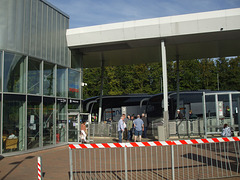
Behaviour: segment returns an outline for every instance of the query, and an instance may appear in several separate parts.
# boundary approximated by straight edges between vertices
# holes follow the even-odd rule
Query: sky
[[[89,26],[120,22],[152,18],[169,16],[185,14],[218,10],[234,8],[240,8],[240,0],[46,0],[70,16],[70,28],[75,28]]]

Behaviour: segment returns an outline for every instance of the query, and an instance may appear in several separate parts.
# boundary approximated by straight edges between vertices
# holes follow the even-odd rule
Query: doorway
[[[80,127],[79,114],[80,113],[69,113],[68,116],[68,142],[79,142]]]
[[[71,112],[69,113],[68,114],[68,142],[80,142],[81,124],[84,121],[88,122],[86,124],[88,132],[90,132],[91,115],[88,113],[81,113],[75,112]],[[88,138],[89,140],[89,137]]]

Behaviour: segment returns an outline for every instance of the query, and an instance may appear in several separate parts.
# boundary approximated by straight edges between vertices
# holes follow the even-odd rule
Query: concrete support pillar
[[[180,83],[179,82],[179,78],[180,80],[179,75],[179,58],[178,54],[176,58],[177,64],[177,109],[181,108],[180,107],[180,103],[179,90]]]
[[[166,131],[165,135],[166,139],[168,139],[169,135],[168,120],[169,118],[168,111],[168,91],[167,74],[167,66],[166,49],[164,40],[161,40],[161,47],[162,61],[162,65],[163,81],[163,89],[164,105],[164,111],[163,116],[164,120],[164,124]]]
[[[102,53],[101,57],[102,61],[101,70],[101,84],[100,91],[99,102],[99,106],[98,119],[98,123],[100,123],[102,118],[102,102],[103,90],[104,76],[104,58]]]
[[[80,63],[79,64],[80,68],[79,66],[80,74],[80,84],[79,89],[80,87],[80,93],[79,91],[80,95],[80,112],[83,112],[83,89],[84,87],[83,82],[84,84],[83,79],[83,62],[82,64],[83,60],[83,56],[81,53],[80,58]]]

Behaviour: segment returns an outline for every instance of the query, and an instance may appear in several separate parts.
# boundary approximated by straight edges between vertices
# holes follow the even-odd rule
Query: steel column
[[[164,40],[161,40],[161,46],[162,62],[162,66],[163,82],[163,94],[164,100],[163,98],[164,102],[164,126],[166,127],[166,131],[165,138],[168,138],[169,134],[168,127],[168,91],[167,74],[167,64],[166,59],[167,61],[166,54],[166,49]]]
[[[102,60],[101,71],[101,86],[100,91],[99,102],[99,106],[98,119],[98,123],[100,123],[102,118],[102,101],[103,91],[104,77],[104,58],[102,53],[101,55]]]

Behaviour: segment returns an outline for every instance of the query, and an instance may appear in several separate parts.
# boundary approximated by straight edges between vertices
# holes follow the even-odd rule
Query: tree
[[[217,70],[214,62],[213,59],[205,58],[198,61],[200,61],[200,67],[199,65],[200,73],[200,85],[201,83],[200,89],[204,89],[217,90]]]
[[[182,60],[179,62],[180,80],[180,90],[194,90],[205,89],[216,90],[218,89],[217,74],[219,74],[220,90],[240,90],[240,57],[236,57],[229,59],[224,58],[214,59],[206,58],[202,59],[186,60]],[[117,95],[139,93],[156,94],[162,92],[162,68],[161,63],[150,63],[147,64],[115,66],[105,67],[104,80],[104,95]],[[88,68],[84,70],[84,81],[89,85],[84,88],[84,98],[86,98],[99,95],[100,85],[100,75],[101,71],[100,68]],[[168,91],[177,91],[177,66],[176,61],[168,61],[167,63],[168,75]]]
[[[86,82],[88,84],[87,86],[83,88],[83,97],[84,99],[95,96],[99,96],[100,85],[101,83],[100,79],[101,69],[99,68],[85,68],[83,71],[84,75],[83,78],[83,82]]]

